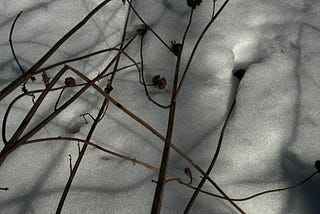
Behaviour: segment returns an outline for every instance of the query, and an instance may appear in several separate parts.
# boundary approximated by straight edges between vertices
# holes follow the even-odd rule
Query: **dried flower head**
[[[192,173],[189,167],[186,167],[184,170],[185,174],[189,177],[191,178],[192,177]]]
[[[161,79],[160,75],[156,75],[152,78],[152,82],[154,86],[160,89],[164,89],[165,88],[167,83],[165,78],[163,76]]]
[[[159,82],[158,87],[160,89],[164,89],[165,88],[167,83],[165,78],[163,77],[162,77]]]
[[[181,54],[182,48],[182,44],[180,43],[175,42],[177,41],[171,41],[171,47],[173,52],[176,56],[180,56]]]
[[[112,85],[110,84],[109,83],[105,89],[105,92],[109,94],[110,94],[110,93],[113,89]]]
[[[200,5],[202,1],[203,0],[187,0],[187,2],[188,6],[192,8],[193,9],[197,8],[196,7],[196,6],[200,6]]]
[[[76,85],[76,82],[74,78],[72,77],[69,77],[65,78],[65,83],[64,81],[65,85],[65,86],[70,87],[72,87]]]
[[[189,167],[187,167],[184,169],[184,173],[190,178],[190,180],[189,184],[191,184],[193,179],[192,174],[192,173]]]
[[[155,75],[154,77],[153,75],[152,81],[153,85],[156,85],[154,86],[158,85],[159,81],[160,83],[160,75]]]
[[[143,35],[149,30],[149,26],[145,24],[141,24],[141,26],[140,24],[137,30],[137,32],[139,35]]]

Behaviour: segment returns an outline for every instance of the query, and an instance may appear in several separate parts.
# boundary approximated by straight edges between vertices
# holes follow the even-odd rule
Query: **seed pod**
[[[66,78],[65,79],[65,85],[68,87],[72,87],[76,85],[76,82],[74,78],[72,77],[68,77]]]
[[[152,82],[154,84],[152,85],[157,86],[160,81],[160,75],[155,75],[154,77],[153,75]]]
[[[105,89],[105,92],[109,94],[110,94],[110,93],[113,89],[112,85],[110,84],[109,83]]]
[[[197,8],[196,7],[196,6],[200,6],[200,2],[201,4],[202,0],[187,0],[187,5],[193,9]]]
[[[193,179],[192,174],[192,173],[189,167],[187,167],[184,169],[184,173],[190,178],[190,180],[189,184],[191,184]]]
[[[152,81],[153,85],[159,89],[164,89],[166,87],[166,83],[167,83],[165,78],[163,76],[162,79],[160,75],[155,75],[154,77],[153,75]]]
[[[167,83],[165,78],[163,77],[162,77],[159,82],[158,84],[158,88],[160,89],[164,89],[166,87],[166,83]]]
[[[192,177],[192,173],[189,167],[186,167],[184,170],[185,174],[190,178]]]
[[[176,56],[180,56],[181,54],[182,48],[182,44],[180,43],[175,42],[177,41],[171,41],[171,47],[173,52]]]
[[[140,26],[139,24],[139,28],[138,26],[137,32],[139,35],[143,35],[149,30],[149,26],[148,26],[145,24],[141,24]]]

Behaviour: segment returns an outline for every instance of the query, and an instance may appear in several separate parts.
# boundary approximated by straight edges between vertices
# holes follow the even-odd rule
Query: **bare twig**
[[[316,171],[300,182],[294,185],[282,188],[275,189],[263,191],[259,193],[253,194],[253,195],[242,198],[226,198],[222,196],[206,191],[201,190],[199,191],[203,193],[209,195],[225,200],[238,201],[238,202],[250,200],[259,196],[272,193],[286,191],[291,190],[295,188],[299,187],[305,184],[307,183],[305,182],[311,181],[312,177],[314,177],[318,172]],[[178,182],[186,186],[191,186],[184,183]],[[198,189],[195,187],[191,187],[192,188],[195,190]]]
[[[93,147],[99,150],[107,153],[116,157],[129,161],[133,163],[147,168],[150,169],[155,172],[159,172],[159,169],[151,165],[144,162],[140,161],[136,158],[132,158],[127,156],[113,151],[105,148],[94,143],[93,142],[78,138],[70,137],[63,137],[59,136],[61,137],[54,137],[42,138],[30,140],[25,142],[24,145],[41,142],[56,141],[61,141],[66,142],[70,141],[81,142],[88,145]],[[167,174],[167,176],[170,180],[170,178],[174,178],[174,176]]]
[[[22,145],[24,145],[41,142],[54,141],[61,141],[65,142],[70,141],[81,142],[85,144],[87,144],[97,149],[117,157],[135,163],[135,164],[143,166],[152,170],[159,173],[159,169],[148,164],[140,161],[135,158],[131,158],[129,157],[115,152],[88,141],[79,138],[67,137],[50,137],[48,138],[43,138],[35,139],[27,141]],[[314,176],[320,172],[316,171],[310,175],[306,178],[296,184],[287,187],[270,190],[265,191],[258,193],[242,198],[226,198],[220,195],[208,192],[209,191],[200,190],[201,193],[205,194],[225,200],[240,201],[244,201],[252,199],[262,195],[272,193],[290,190],[301,186],[305,184],[309,181],[311,181]],[[198,188],[193,186],[190,183],[184,182],[179,178],[167,174],[168,180],[166,180],[166,182],[173,181],[177,181],[178,183],[195,190]],[[7,190],[10,188],[2,188]]]
[[[19,145],[27,140],[40,130],[43,127],[59,114],[68,106],[73,102],[85,91],[90,87],[90,84],[84,84],[86,85],[82,88],[72,97],[52,113],[35,127],[13,144],[8,144],[10,143],[6,141],[5,137],[3,137],[5,145],[6,145],[2,150],[0,153],[0,167],[2,164],[5,160],[7,156],[17,148],[19,147]],[[120,51],[110,62],[103,72],[96,77],[92,80],[87,80],[90,82],[88,83],[99,81],[100,77],[104,75],[115,61],[120,53]],[[7,118],[9,111],[13,105],[13,103],[17,101],[17,99],[14,99],[14,102],[10,103],[10,104],[6,112],[5,118],[3,123],[6,124]],[[17,137],[21,135],[21,130],[18,129],[18,130],[12,135]],[[61,69],[62,73],[71,68],[70,66],[66,66]],[[128,46],[133,40],[129,40],[127,44],[122,48],[124,49],[128,47]],[[46,91],[44,90],[40,92],[42,93],[46,93],[50,92],[49,91],[47,86]],[[5,132],[5,124],[2,131],[4,134]],[[132,59],[131,57],[124,53],[128,58]],[[79,76],[79,73],[83,76],[81,72],[77,72]],[[38,104],[33,105],[37,108]],[[25,126],[24,122],[20,125]],[[13,142],[13,138],[9,139]],[[23,96],[19,96],[20,98],[25,95],[21,95]],[[139,68],[138,64],[136,66]]]
[[[59,102],[63,93],[65,89],[65,86],[63,86],[61,91],[55,104],[54,109],[56,111],[58,107]]]
[[[235,105],[236,101],[236,99],[235,98],[230,109],[228,113],[222,128],[219,139],[217,148],[212,161],[210,165],[207,170],[206,174],[209,175],[210,175],[212,169],[218,157],[222,144],[223,137],[226,126],[228,122],[228,120]],[[184,213],[189,213],[194,202],[197,196],[200,191],[206,180],[206,179],[204,176],[196,189],[188,203]]]
[[[88,144],[84,144],[80,152],[74,167],[71,173],[67,183],[64,189],[63,194],[59,202],[59,204],[56,213],[61,213],[61,211],[67,195],[69,191],[75,175],[79,167],[83,157],[86,151]],[[102,105],[97,116],[94,120],[94,121],[86,138],[86,141],[90,141],[91,138],[98,124],[102,119],[105,114],[106,110],[107,110],[109,101],[108,98],[104,98]],[[108,94],[112,91],[112,83],[114,79],[116,73],[120,58],[120,54],[116,56],[115,61],[115,65],[110,79],[105,90]],[[127,17],[126,19],[120,47],[120,48],[121,53],[123,48],[123,44],[125,40],[128,22],[129,17],[130,13],[130,8],[129,8],[127,13]]]
[[[144,35],[141,35],[140,50],[140,54],[141,66],[142,64],[141,69],[141,75],[142,85],[144,86],[145,92],[149,100],[156,105],[164,109],[167,109],[171,106],[169,105],[164,105],[154,100],[150,95],[148,91],[147,85],[144,78],[144,72],[143,55],[143,41]]]
[[[172,52],[172,48],[164,41],[163,40],[153,29],[149,26],[139,14],[135,9],[132,4],[129,0],[127,0],[127,1],[135,14],[140,20],[142,23],[149,27],[149,30],[158,38],[160,42]]]
[[[185,31],[183,39],[181,45],[181,49],[178,54],[176,51],[177,59],[173,85],[171,101],[170,105],[169,116],[165,141],[162,157],[159,175],[158,178],[156,189],[154,196],[152,207],[152,211],[150,211],[154,214],[160,214],[163,196],[164,188],[164,186],[166,182],[166,175],[167,167],[169,156],[171,140],[173,132],[173,129],[175,113],[176,101],[175,96],[177,88],[178,81],[180,68],[181,56],[185,39],[185,37],[188,31],[191,24],[192,18],[193,10],[192,8],[190,15],[189,21]]]
[[[82,20],[74,27],[60,39],[58,41],[47,53],[36,63],[22,75],[12,82],[10,84],[0,91],[0,101],[4,98],[14,90],[20,85],[28,79],[32,77],[37,70],[49,59],[49,57],[53,55],[59,47],[77,31],[96,13],[108,3],[112,0],[105,0],[96,7]]]
[[[226,127],[229,120],[231,114],[233,110],[236,103],[236,97],[239,85],[246,71],[243,69],[241,69],[233,73],[233,75],[238,79],[234,95],[232,104],[227,115],[221,131],[217,147],[214,155],[212,161],[209,166],[206,173],[208,175],[210,174],[219,155],[222,144],[224,133]],[[200,191],[206,180],[206,179],[207,178],[203,177],[197,188],[189,201],[184,213],[189,213],[194,202],[197,196]]]
[[[76,174],[87,148],[88,144],[84,144],[79,154],[79,156],[71,173],[60,200],[59,203],[56,213],[61,213],[62,208],[66,198],[71,186],[73,179]],[[105,115],[106,110],[108,107],[109,100],[105,97],[101,106],[98,114],[93,123],[87,136],[86,141],[90,141],[94,131],[104,115]],[[115,66],[108,84],[106,88],[108,94],[109,93],[110,93],[112,89],[112,83],[116,73],[120,58],[120,53],[115,59]],[[123,48],[123,43],[125,39],[129,16],[130,14],[130,7],[128,10],[127,17],[125,23],[124,31],[122,35],[122,39],[120,47],[120,50],[124,49]]]
[[[116,50],[118,50],[117,46],[119,46],[119,44],[112,48],[108,48],[96,51],[82,56],[66,60],[50,65],[40,69],[35,72],[35,74],[37,74],[47,70],[51,69],[60,65],[63,65],[71,62],[78,61],[83,59],[88,58],[104,53]],[[128,40],[133,40],[135,37],[135,35],[134,35]]]
[[[37,110],[47,94],[51,91],[50,90],[59,79],[64,73],[67,69],[67,67],[63,67],[59,72],[46,87],[46,88],[41,94],[38,98],[37,100],[23,120],[17,130],[13,135],[9,141],[8,144],[15,144],[27,126],[33,116]]]
[[[117,107],[128,115],[132,118],[150,131],[156,136],[160,138],[161,140],[165,142],[166,138],[157,131],[147,123],[137,116],[131,112],[126,108],[118,102],[93,82],[80,72],[75,69],[71,67],[68,67],[91,85],[101,94]],[[173,150],[174,150],[182,157],[194,167],[202,176],[206,177],[209,182],[225,197],[228,198],[228,197],[219,186],[216,182],[215,182],[202,170],[200,166],[193,162],[194,161],[190,158],[174,144],[171,141],[170,145]],[[229,200],[228,200],[231,204],[235,203]]]
[[[87,148],[88,144],[85,144],[82,148],[75,164],[71,171],[68,181],[65,187],[62,195],[59,202],[58,207],[56,211],[57,214],[60,213],[62,209],[66,198],[71,186],[72,182],[79,167],[82,159],[84,155]],[[99,121],[99,119],[105,110],[106,105],[108,101],[105,98],[96,118],[95,119],[86,138],[86,141],[90,141],[90,140]]]
[[[24,75],[25,71],[19,62],[15,53],[12,41],[12,36],[13,32],[16,22],[20,16],[23,12],[24,11],[20,11],[19,13],[14,20],[14,21],[11,27],[9,37],[9,42],[12,54],[16,62],[20,69],[20,70]]]
[[[226,0],[217,12],[212,18],[201,33],[192,51],[185,68],[180,81],[178,87],[175,97],[175,98],[177,97],[179,92],[181,89],[181,88],[186,76],[186,74],[190,66],[195,53],[201,41],[206,33],[210,27],[212,25],[223,10],[229,1],[230,0]]]

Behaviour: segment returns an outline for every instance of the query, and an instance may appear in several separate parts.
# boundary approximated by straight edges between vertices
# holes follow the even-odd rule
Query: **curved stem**
[[[130,111],[118,102],[98,86],[84,75],[82,73],[71,67],[69,67],[69,68],[86,81],[102,95],[107,98],[108,98],[110,102],[114,104],[117,107],[124,112],[133,119],[139,123],[150,131],[156,136],[160,138],[164,143],[167,139],[156,130],[147,123]],[[174,150],[182,157],[194,167],[202,176],[206,177],[209,182],[226,198],[228,199],[228,197],[216,182],[215,182],[202,170],[200,166],[193,162],[194,161],[190,158],[181,150],[174,144],[170,141],[170,147]],[[233,201],[229,200],[228,201],[240,211],[241,210]],[[243,210],[242,213],[244,213]]]
[[[108,3],[112,0],[105,0],[96,7],[66,34],[60,39],[56,42],[54,46],[42,56],[40,60],[36,63],[22,75],[12,82],[10,84],[0,91],[0,101],[4,98],[14,90],[20,85],[27,80],[32,77],[37,70],[55,53],[58,48],[76,32],[95,14]]]
[[[222,128],[219,139],[217,148],[216,149],[212,162],[210,164],[206,173],[207,175],[211,175],[210,174],[217,159],[220,152],[221,147],[225,129],[232,111],[233,111],[236,101],[235,97],[232,104],[232,105],[228,113]],[[207,178],[203,177],[197,188],[189,201],[184,213],[189,213],[194,202],[197,196],[204,184]]]
[[[178,87],[175,97],[175,98],[177,97],[179,92],[181,89],[183,83],[185,79],[187,71],[188,71],[192,61],[195,53],[201,41],[206,33],[210,27],[212,25],[223,10],[229,1],[230,0],[226,0],[219,10],[217,12],[212,18],[201,33],[193,49],[189,58],[186,66],[180,81]]]
[[[60,214],[64,204],[66,198],[71,186],[73,180],[79,167],[83,157],[87,148],[88,144],[84,144],[80,152],[76,162],[72,170],[71,171],[68,181],[65,187],[62,195],[59,202],[58,207],[56,211],[56,214]],[[86,138],[86,141],[90,141],[91,138],[96,127],[99,122],[99,119],[102,115],[105,110],[108,100],[106,99],[104,99],[103,103],[96,118],[95,119],[93,125],[92,125],[88,134]]]
[[[250,200],[259,196],[260,196],[271,193],[280,192],[290,190],[296,188],[305,184],[306,182],[311,181],[312,177],[314,177],[318,172],[316,171],[300,182],[294,185],[282,188],[275,189],[263,191],[243,198],[226,198],[222,196],[206,191],[201,190],[199,191],[203,193],[209,195],[225,200],[237,201],[240,202]],[[194,187],[190,187],[192,188],[196,190],[196,188]],[[185,186],[189,186],[189,187],[191,186],[187,185]],[[185,185],[184,183],[181,184]]]
[[[9,41],[12,54],[16,62],[20,69],[20,70],[24,75],[25,71],[19,62],[19,61],[16,56],[12,41],[12,36],[15,24],[16,24],[16,22],[20,16],[23,12],[24,11],[20,11],[19,13],[14,20],[14,21],[11,27],[9,37]]]
[[[52,68],[72,62],[81,60],[87,58],[97,55],[114,50],[119,50],[116,47],[120,45],[121,43],[111,48],[108,48],[96,51],[82,56],[66,60],[50,65],[40,69],[35,72],[35,74],[37,74]],[[133,35],[130,39],[128,43],[132,43],[131,42],[136,36],[137,35]]]
[[[147,85],[144,78],[144,71],[143,54],[143,41],[144,35],[141,36],[140,49],[140,54],[141,66],[142,64],[141,69],[141,78],[142,82],[141,82],[144,87],[145,91],[146,94],[149,100],[156,105],[164,109],[168,109],[170,107],[170,103],[169,105],[165,105],[161,104],[153,99],[150,95],[148,91]],[[139,71],[139,75],[140,77],[140,73]]]
[[[58,206],[56,213],[60,214],[66,198],[69,191],[71,187],[71,185],[79,167],[82,160],[86,151],[88,144],[84,144],[80,152],[76,162],[73,169],[72,170],[67,183],[65,187]],[[107,110],[109,101],[108,98],[104,98],[103,102],[101,106],[98,114],[94,120],[94,121],[86,138],[86,142],[90,140],[99,122],[101,121]],[[120,48],[119,53],[123,53],[123,43],[125,39],[128,22],[129,17],[130,13],[130,7],[129,7],[122,36]],[[112,88],[112,83],[114,79],[119,62],[121,54],[118,54],[116,58],[114,69],[111,75],[111,77],[106,88],[108,89],[108,87]],[[111,90],[107,92],[108,94],[112,91]],[[138,64],[134,62],[133,60],[134,64]]]
[[[149,29],[159,40],[164,46],[172,52],[173,52],[171,47],[164,42],[162,38],[149,26],[139,14],[133,6],[131,2],[128,0],[127,1],[128,3],[137,17],[139,18],[142,23],[149,27]]]

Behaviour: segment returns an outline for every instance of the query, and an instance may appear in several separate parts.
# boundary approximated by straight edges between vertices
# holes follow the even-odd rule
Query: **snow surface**
[[[236,105],[225,133],[222,149],[211,176],[231,198],[242,198],[261,191],[293,185],[314,172],[314,161],[319,159],[320,83],[320,0],[231,0],[204,38],[198,50],[177,101],[177,106],[173,142],[205,170],[213,157],[222,125],[234,94],[235,82],[231,72],[242,67],[248,70],[239,86]],[[81,164],[65,203],[62,213],[150,213],[155,186],[151,181],[157,179],[157,173],[89,147]],[[76,161],[78,150],[77,144],[56,141],[22,146],[7,158],[0,170],[0,187],[9,187],[9,191],[0,191],[0,214],[54,213],[69,175],[69,153]],[[24,68],[29,68],[63,35],[101,1],[95,0],[0,0],[0,43],[1,47],[0,64],[1,72],[0,79],[1,89],[21,74],[12,57],[8,40],[9,30],[14,18],[20,10],[24,11],[14,30],[13,41],[18,57]],[[107,114],[94,133],[92,142],[115,151],[138,159],[159,168],[164,143],[111,104]],[[119,43],[128,5],[123,6],[121,1],[113,0],[99,12],[78,32],[59,49],[46,65],[111,46]],[[289,191],[264,195],[238,204],[248,213],[320,213],[320,182],[317,175],[312,181],[302,187]],[[116,77],[112,94],[121,104],[139,116],[165,136],[169,111],[160,109],[147,100],[143,87],[138,82],[138,75],[134,67],[118,73]],[[152,28],[168,43],[173,40],[180,41],[188,20],[189,10],[184,0],[140,0],[135,3],[136,9]],[[88,124],[78,115],[88,112],[96,116],[103,99],[95,90],[90,89],[65,111],[34,137],[71,136],[85,138],[92,123]],[[144,47],[146,80],[150,82],[153,75],[159,74],[166,77],[170,87],[163,91],[150,88],[152,97],[162,103],[169,103],[175,63],[176,58],[150,33],[146,34]],[[162,209],[162,213],[182,213],[193,191],[174,182],[169,182],[166,187]],[[200,7],[196,8],[193,21],[184,49],[183,67],[200,32],[210,18],[212,1],[203,1]],[[238,213],[229,203],[200,193],[190,213]],[[107,54],[70,64],[93,78],[100,72],[113,55]],[[27,97],[16,103],[10,115],[6,134],[10,137],[32,104],[31,98]],[[194,179],[193,184],[197,185],[201,176],[184,160],[172,151],[170,155],[169,174],[188,180],[183,171],[185,167],[191,167]],[[51,111],[59,92],[47,98],[29,125],[29,129]],[[0,115],[2,120],[6,108],[14,96],[22,92],[18,89],[0,103]],[[138,61],[139,39],[129,48],[128,53]],[[140,22],[132,14],[129,29],[133,33]],[[29,89],[44,88],[39,75],[36,82],[28,85]],[[203,189],[212,192],[217,192],[207,181]],[[71,89],[65,93],[65,99],[75,93],[76,89]],[[58,69],[48,71],[49,76],[54,76]],[[122,65],[128,64],[128,60],[123,57]],[[224,2],[218,0],[217,8]]]

